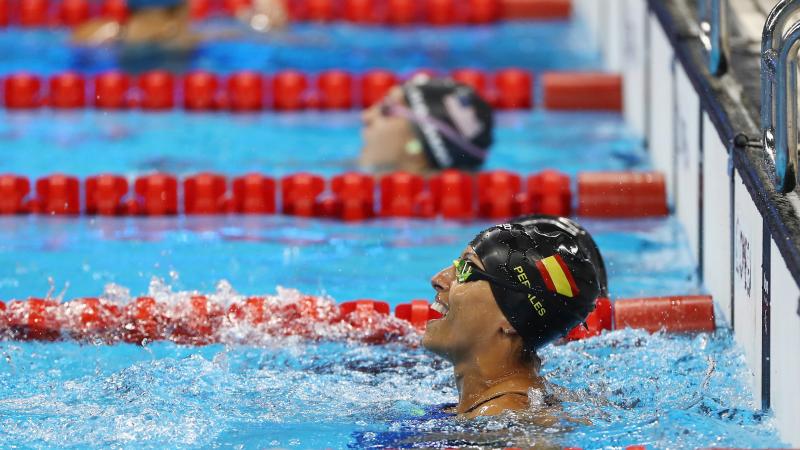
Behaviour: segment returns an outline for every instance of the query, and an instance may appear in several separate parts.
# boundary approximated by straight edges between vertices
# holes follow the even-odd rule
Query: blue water
[[[156,170],[182,174],[200,171],[214,171],[234,175],[250,171],[257,171],[277,176],[304,171],[327,175],[358,169],[356,162],[362,143],[360,135],[360,119],[357,113],[319,113],[234,115],[224,114],[189,114],[181,112],[148,114],[139,112],[107,113],[92,110],[60,113],[43,110],[25,113],[0,112],[0,171],[39,176],[57,171],[82,176],[105,172],[133,175]],[[505,169],[530,174],[546,168],[556,168],[572,175],[580,171],[597,170],[630,170],[648,168],[649,162],[641,140],[629,133],[620,114],[596,113],[573,114],[535,111],[499,113],[495,134],[496,142],[485,165],[485,169]]]
[[[0,299],[21,298],[66,290],[65,299],[100,295],[109,283],[125,287],[134,295],[146,294],[155,278],[178,290],[213,291],[220,281],[228,281],[236,291],[251,295],[273,292],[277,285],[299,288],[309,294],[328,294],[339,300],[374,298],[396,304],[417,298],[432,299],[429,278],[460,254],[472,237],[491,223],[462,224],[442,221],[379,221],[357,224],[279,217],[198,217],[145,219],[133,218],[52,218],[32,217],[0,217]],[[671,218],[643,221],[584,221],[586,227],[594,234],[607,261],[611,291],[615,297],[655,296],[701,292],[682,228]]]
[[[566,415],[592,421],[592,426],[565,422],[546,429],[528,423],[525,413],[467,422],[449,418],[425,419],[424,412],[456,398],[449,364],[419,349],[399,344],[372,346],[342,340],[334,334],[320,342],[271,337],[256,330],[234,330],[220,344],[198,348],[157,342],[144,346],[58,343],[0,342],[0,447],[181,448],[337,448],[478,445],[494,446],[569,445],[596,448],[643,444],[656,448],[693,448],[705,446],[780,447],[772,419],[753,404],[744,362],[728,331],[686,337],[621,330],[582,342],[546,347],[542,352],[549,394],[560,400]],[[295,294],[279,285],[341,301],[370,297],[395,304],[432,295],[428,278],[460,252],[473,235],[489,223],[382,221],[357,224],[279,217],[66,218],[0,216],[0,300],[47,295],[63,299],[101,295],[121,303],[147,293],[169,304],[197,290],[226,305],[243,295],[272,294],[287,300]],[[360,143],[356,113],[259,115],[106,113],[89,111],[58,113],[44,110],[30,113],[0,113],[0,170],[34,177],[57,171],[83,176],[105,171],[134,175],[155,169],[183,174],[206,169],[233,175],[252,170],[279,175],[303,170],[328,175],[353,168]],[[292,67],[313,72],[333,67],[359,71],[378,66],[404,72],[420,67],[438,68],[522,66],[532,70],[600,68],[598,52],[580,33],[580,23],[557,22],[472,28],[387,30],[338,25],[296,27],[289,34],[267,37],[248,34],[204,45],[170,67],[177,70],[198,67],[224,73],[245,68],[270,71]],[[486,166],[528,173],[551,167],[573,174],[582,170],[649,168],[640,139],[628,132],[619,114],[557,114],[535,111],[500,114],[496,146]],[[582,221],[596,238],[607,263],[612,294],[617,298],[703,292],[682,228],[674,218],[626,221]],[[122,64],[117,49],[87,50],[64,46],[65,32],[0,30],[0,75],[23,69],[46,75],[69,68],[91,73]],[[205,32],[231,31],[230,23],[205,24]],[[536,400],[546,393],[531,392],[533,414],[544,412]]]
[[[198,32],[213,36],[234,34],[228,38],[207,41],[196,50],[171,61],[148,61],[143,57],[126,57],[118,48],[90,49],[53,43],[67,42],[69,36],[65,30],[48,30],[22,31],[14,28],[0,29],[0,76],[17,71],[26,71],[46,75],[70,69],[89,74],[122,66],[133,70],[165,66],[177,71],[199,68],[224,73],[247,69],[268,72],[291,68],[312,72],[335,68],[359,72],[372,68],[382,68],[405,72],[424,67],[443,70],[464,67],[492,69],[518,65],[532,70],[595,69],[603,66],[596,47],[585,42],[585,32],[574,22],[505,23],[483,27],[426,28],[422,27],[394,28],[389,31],[383,28],[368,28],[345,24],[320,25],[298,24],[285,33],[270,35],[251,33],[232,22],[220,21],[199,26]]]
[[[0,343],[0,446],[7,448],[23,442],[34,447],[209,448],[340,448],[483,445],[492,446],[568,445],[586,448],[621,448],[626,445],[645,444],[652,448],[694,448],[706,446],[781,447],[770,418],[754,411],[742,368],[744,360],[726,332],[693,336],[665,336],[627,330],[582,342],[544,348],[544,372],[550,384],[546,391],[562,401],[565,413],[572,417],[591,420],[592,426],[563,423],[545,429],[526,423],[526,416],[511,414],[469,422],[446,418],[424,420],[420,416],[434,405],[453,401],[456,397],[449,365],[425,352],[396,345],[374,346],[339,343],[308,344],[300,342],[274,341],[255,346],[222,345],[194,348],[158,343],[143,348],[129,345],[89,346],[76,344]],[[542,407],[534,406],[532,414],[543,412]]]

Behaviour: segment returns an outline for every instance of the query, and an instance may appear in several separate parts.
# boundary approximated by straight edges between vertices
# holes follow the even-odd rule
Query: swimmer
[[[400,170],[420,174],[451,168],[466,170],[478,170],[484,163],[493,140],[493,109],[472,88],[449,79],[418,76],[400,86],[394,87],[381,102],[365,110],[362,115],[363,127],[362,135],[364,143],[358,163],[364,168],[379,171]]]
[[[601,289],[598,271],[579,234],[573,234],[538,218],[528,218],[516,223],[494,226],[478,234],[451,267],[442,270],[431,279],[436,295],[433,308],[443,314],[443,318],[429,322],[422,343],[424,347],[453,363],[459,398],[453,412],[464,418],[496,415],[508,410],[526,410],[530,407],[528,394],[531,389],[544,390],[545,380],[538,374],[541,363],[536,350],[564,335],[575,326],[581,323],[594,308]]]
[[[210,38],[196,35],[190,29],[191,22],[188,0],[128,0],[129,17],[125,23],[120,23],[114,20],[99,18],[90,20],[75,29],[72,36],[73,42],[84,45],[100,45],[120,42],[131,46],[154,44],[169,48],[180,49],[191,49],[201,40]],[[264,32],[285,27],[288,21],[287,9],[283,0],[253,0],[252,7],[243,9],[236,15],[239,20],[246,23],[255,31]]]

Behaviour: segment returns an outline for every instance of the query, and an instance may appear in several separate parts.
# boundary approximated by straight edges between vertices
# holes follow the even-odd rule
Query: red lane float
[[[357,300],[345,302],[339,304],[340,315],[345,316],[357,312],[375,312],[379,314],[386,315],[390,315],[390,307],[388,303],[384,302],[365,299]]]
[[[276,184],[273,179],[256,173],[252,173],[234,179],[233,184],[233,189],[232,212],[243,214],[274,214],[276,211]]]
[[[47,25],[49,21],[49,17],[50,5],[48,0],[22,0],[18,2],[18,16],[19,24],[23,27],[41,27]]]
[[[274,102],[274,109],[281,111],[295,111],[305,108],[306,102],[306,92],[308,88],[308,78],[303,74],[296,71],[284,71],[276,74],[273,79],[272,84],[272,90]]]
[[[584,339],[600,335],[603,330],[613,330],[613,309],[612,302],[607,298],[597,298],[595,310],[587,317],[584,324],[579,325],[574,328],[567,334],[566,338],[571,341]]]
[[[403,321],[422,332],[429,321],[442,317],[423,299],[397,305],[394,316],[390,316],[390,308],[387,302],[364,299],[335,304],[330,300],[304,295],[291,300],[261,297],[253,297],[225,306],[202,295],[194,295],[176,302],[162,303],[151,297],[140,297],[122,306],[101,298],[85,298],[63,303],[48,299],[32,298],[24,301],[0,302],[0,336],[24,340],[54,340],[65,337],[81,340],[113,342],[121,341],[141,344],[149,341],[164,340],[193,345],[204,345],[224,340],[228,328],[245,324],[253,327],[254,337],[293,336],[315,339],[353,339],[371,343],[382,343],[408,335],[410,328],[401,326]],[[636,328],[652,332],[688,333],[713,332],[715,328],[712,299],[708,296],[677,296],[652,298],[611,300],[604,298],[598,299],[596,307],[583,324],[570,331],[566,340],[584,339],[600,335],[604,330]]]
[[[101,109],[122,109],[129,107],[129,101],[130,77],[122,72],[112,71],[97,75],[94,79],[94,106]]]
[[[223,0],[223,4],[222,7],[223,11],[232,16],[236,16],[245,10],[252,7],[252,0]]]
[[[409,322],[414,326],[420,329],[426,328],[428,321],[441,318],[441,314],[431,308],[430,304],[425,300],[414,300],[410,303],[404,304],[400,304],[395,307],[395,316],[399,319],[405,320]]]
[[[477,178],[478,190],[478,215],[483,218],[500,219],[516,216],[529,212],[526,207],[527,199],[523,197],[521,191],[522,181],[520,176],[511,172],[498,170],[499,171],[484,172],[480,173]]]
[[[320,74],[317,79],[317,87],[319,98],[319,105],[322,109],[333,110],[349,109],[353,106],[352,96],[353,80],[351,75],[345,71],[335,70],[330,70]]]
[[[128,182],[124,177],[110,174],[93,176],[89,177],[85,181],[86,213],[92,215],[103,215],[112,216],[124,214],[126,212],[123,198],[128,194],[129,188]]]
[[[53,341],[59,338],[61,334],[61,322],[58,316],[58,302],[49,299],[31,298],[26,301],[11,301],[6,308],[6,318],[9,335],[14,339],[23,340],[30,340]]]
[[[420,176],[403,172],[390,173],[380,179],[380,209],[375,206],[375,181],[372,176],[358,173],[347,173],[332,177],[328,193],[326,180],[318,175],[303,173],[286,176],[281,181],[282,213],[292,215],[335,218],[346,220],[364,220],[376,216],[433,218],[439,216],[447,219],[468,220],[477,217],[502,219],[524,214],[535,213],[568,216],[572,213],[571,179],[565,174],[550,169],[527,177],[527,186],[523,187],[520,175],[504,171],[481,172],[475,175],[457,170],[446,170],[426,181]],[[63,175],[40,180],[36,198],[27,201],[29,181],[24,177],[8,174],[0,176],[0,214],[38,213],[95,214],[108,215],[127,214],[131,215],[214,214],[238,213],[251,214],[273,214],[276,210],[276,182],[268,177],[258,174],[248,174],[235,179],[230,193],[224,175],[197,174],[185,178],[179,183],[177,177],[167,174],[142,175],[134,184],[133,194],[129,199],[126,177],[108,174],[90,177],[85,180],[85,201],[83,210],[79,202],[80,183],[76,178]],[[617,218],[648,217],[668,214],[663,174],[648,172],[603,173],[579,174],[579,215],[584,217]],[[182,188],[183,202],[178,206],[178,183]]]
[[[157,302],[153,297],[140,297],[125,306],[122,313],[122,332],[120,338],[126,342],[138,344],[143,344],[149,341],[165,340],[166,336],[166,331],[168,328],[168,317],[166,313],[166,306]]]
[[[498,20],[565,19],[571,15],[571,2],[567,0],[469,0],[463,5],[455,0],[339,0],[303,0],[288,2],[288,12],[293,21],[329,22],[340,19],[357,24],[381,24],[404,25],[423,22],[436,26],[463,24],[490,24]],[[5,19],[0,25],[8,24],[11,16],[15,16],[21,26],[40,27],[55,24],[77,26],[92,16],[90,0],[62,0],[52,3],[47,0],[20,0],[11,4],[10,0],[0,0],[0,13],[5,6]],[[252,0],[189,0],[189,16],[197,21],[220,14],[236,16],[252,6]],[[124,0],[103,0],[100,7],[100,15],[123,22],[130,14]]]
[[[713,303],[711,296],[696,296],[670,297],[618,300],[614,304],[614,321],[615,329],[630,328],[644,329],[650,332],[656,332],[660,330],[677,333],[698,332],[710,332],[715,330],[715,323]]]
[[[183,89],[184,109],[191,111],[203,111],[212,110],[217,107],[219,81],[216,75],[205,71],[195,71],[186,75],[183,79]]]
[[[524,109],[531,108],[533,104],[533,78],[531,74],[525,70],[511,68],[498,71],[494,76],[494,83],[497,91],[496,106],[502,109]]]
[[[330,22],[336,19],[334,5],[332,0],[306,0],[306,19],[315,22]]]
[[[63,215],[74,215],[79,214],[80,210],[79,194],[80,190],[80,183],[76,177],[59,174],[56,174],[38,179],[36,183],[36,207],[42,214]]]
[[[52,108],[59,109],[74,109],[86,107],[86,84],[84,78],[79,74],[72,72],[66,72],[51,77],[49,83],[49,104]]]
[[[381,178],[380,185],[381,206],[380,215],[383,217],[403,217],[407,218],[414,217],[419,215],[419,209],[420,197],[425,188],[425,181],[421,176],[405,172],[395,172]]]
[[[452,72],[450,76],[456,81],[464,84],[473,88],[479,95],[485,99],[489,99],[489,95],[487,77],[485,73],[479,70],[473,69],[468,69],[458,69]]]
[[[336,206],[335,217],[345,221],[358,221],[368,219],[374,217],[374,200],[375,182],[373,177],[369,175],[358,173],[348,173],[336,176],[331,181],[331,188],[335,197]]]
[[[668,214],[665,176],[658,172],[592,172],[578,174],[578,215],[586,217],[633,217],[664,216]]]
[[[140,214],[149,216],[168,215],[173,215],[177,214],[178,208],[178,197],[177,193],[178,183],[176,177],[168,174],[157,173],[140,177],[136,179],[134,184],[135,202],[131,205],[135,212]]]
[[[501,0],[502,6],[501,18],[507,20],[529,20],[533,19],[546,20],[564,20],[569,18],[572,13],[572,4],[571,0]]]
[[[163,110],[172,109],[175,104],[175,83],[174,76],[168,72],[159,70],[155,70],[142,74],[139,79],[139,88],[141,92],[140,104],[143,109],[148,110]]]
[[[224,309],[218,304],[209,302],[207,297],[200,295],[190,297],[188,302],[176,305],[179,310],[188,311],[188,314],[181,314],[177,316],[179,320],[174,320],[170,329],[169,340],[182,344],[195,345],[203,345],[215,342],[214,336],[218,331],[223,321]]]
[[[388,14],[389,22],[394,25],[402,26],[411,24],[417,21],[419,12],[417,8],[418,0],[389,0],[388,5]]]
[[[212,0],[189,0],[189,13],[192,18],[197,20],[201,20],[206,18],[211,15],[213,8]]]
[[[201,173],[188,177],[183,181],[184,195],[184,214],[220,214],[226,212],[227,179],[222,175],[211,173]]]
[[[11,109],[27,109],[39,107],[41,104],[40,92],[41,88],[41,80],[37,77],[33,75],[25,73],[19,73],[11,75],[4,80],[4,100],[6,108]]]
[[[88,0],[61,0],[58,10],[59,23],[64,26],[73,27],[81,24],[87,20],[90,16],[90,6]]]
[[[323,178],[316,175],[304,173],[284,177],[281,182],[282,209],[284,214],[305,217],[313,217],[318,215],[319,207],[318,199],[325,188],[325,182]]]
[[[531,211],[535,213],[562,216],[570,216],[572,211],[572,200],[571,181],[568,175],[552,170],[545,170],[537,174],[529,177],[527,183],[527,193]]]
[[[542,86],[545,108],[552,110],[591,110],[622,111],[623,102],[622,95],[622,77],[616,74],[576,72],[557,72],[542,74]]]
[[[115,341],[111,337],[120,330],[122,311],[118,306],[106,300],[95,298],[84,298],[62,304],[64,323],[63,330],[73,339],[90,341],[99,340],[110,342]]]
[[[30,181],[24,177],[8,174],[0,175],[0,214],[5,215],[21,214],[27,211],[25,200],[30,192]]]
[[[249,71],[233,73],[227,80],[226,84],[227,92],[227,103],[230,109],[234,111],[257,111],[262,109],[264,104],[264,93],[263,78],[258,73]]]
[[[129,16],[129,9],[128,11],[126,0],[104,0],[101,6],[100,16],[104,18],[121,22],[126,21]]]
[[[345,0],[344,5],[344,12],[343,17],[349,22],[359,24],[375,25],[384,23],[386,16],[384,7],[374,0]]]
[[[469,0],[468,4],[469,16],[469,22],[475,24],[489,24],[497,21],[501,13],[501,0]]]
[[[37,108],[48,103],[55,108],[82,108],[90,105],[102,109],[118,109],[134,107],[152,111],[168,110],[176,106],[177,82],[183,95],[177,105],[188,111],[228,110],[233,111],[257,111],[265,108],[266,78],[259,73],[247,71],[234,73],[226,78],[206,71],[193,71],[178,79],[169,72],[156,70],[147,72],[136,78],[132,86],[130,75],[115,71],[98,74],[92,80],[94,100],[86,102],[86,82],[82,75],[70,72],[57,74],[49,78],[49,101],[43,101],[41,94],[42,83],[39,77],[25,73],[10,74],[3,82],[6,107],[10,109]],[[371,70],[358,77],[341,70],[325,71],[316,77],[312,87],[306,74],[290,70],[278,72],[271,78],[272,108],[278,111],[297,111],[316,107],[326,110],[343,110],[374,105],[386,95],[392,87],[405,80],[421,75],[432,77],[438,76],[436,71],[424,68],[415,70],[404,78],[386,70]],[[533,104],[533,75],[520,69],[504,69],[491,74],[471,69],[459,69],[450,74],[454,79],[470,86],[498,109],[530,108]]]
[[[9,0],[0,0],[0,27],[8,26],[9,22]]]
[[[428,0],[425,2],[426,10],[426,15],[427,23],[434,26],[449,26],[458,23],[456,4],[455,0]]]
[[[470,174],[456,170],[449,169],[442,172],[430,179],[429,184],[435,210],[446,219],[463,220],[471,219],[475,216],[474,199],[474,179]]]

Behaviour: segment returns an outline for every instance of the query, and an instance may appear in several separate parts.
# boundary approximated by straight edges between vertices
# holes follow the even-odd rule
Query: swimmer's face
[[[405,105],[401,88],[396,86],[387,95],[383,101],[365,110],[362,114],[363,129],[362,136],[364,143],[361,153],[359,163],[364,167],[390,170],[396,168],[405,156],[407,144],[415,138],[412,126],[408,119],[392,115],[386,116],[381,113],[381,104],[394,104]]]
[[[490,342],[493,336],[510,326],[497,305],[489,284],[485,281],[459,282],[456,277],[455,268],[452,264],[433,276],[431,283],[436,292],[435,302],[442,304],[446,312],[443,318],[429,322],[422,341],[423,346],[433,352],[452,360],[457,360],[480,349],[481,344]],[[483,264],[469,245],[460,256],[475,263],[480,269],[484,269]]]

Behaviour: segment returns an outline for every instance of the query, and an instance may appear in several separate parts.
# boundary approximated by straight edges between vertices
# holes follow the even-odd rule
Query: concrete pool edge
[[[706,68],[703,46],[697,35],[697,20],[686,3],[674,0],[643,1],[639,0],[581,0],[576,10],[600,42],[611,68],[621,70],[625,77],[625,114],[631,125],[647,139],[655,167],[666,173],[675,214],[686,229],[701,279],[716,301],[718,310],[734,331],[736,341],[743,349],[749,369],[755,404],[773,412],[782,438],[794,445],[800,445],[800,417],[796,413],[800,390],[793,381],[800,375],[800,365],[793,344],[800,341],[800,311],[798,307],[800,272],[798,202],[796,192],[785,196],[776,192],[765,170],[763,150],[747,145],[761,141],[757,123],[758,112],[742,103],[740,83],[732,76],[712,77]]]

